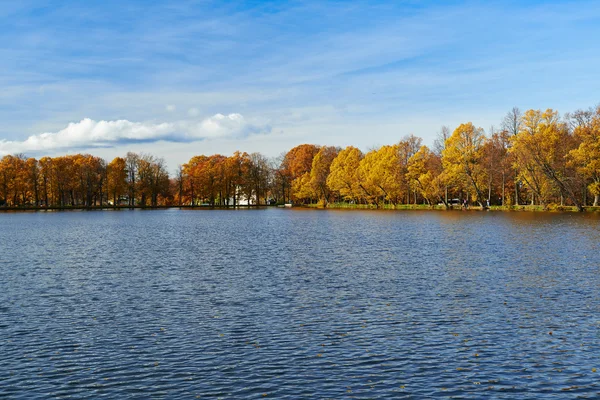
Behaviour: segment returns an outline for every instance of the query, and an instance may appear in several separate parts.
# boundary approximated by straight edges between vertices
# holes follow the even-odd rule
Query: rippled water
[[[44,398],[305,398],[597,398],[600,394],[600,224],[599,215],[472,212],[408,212],[330,211],[268,209],[227,211],[187,210],[76,212],[0,214],[0,397],[21,399]]]

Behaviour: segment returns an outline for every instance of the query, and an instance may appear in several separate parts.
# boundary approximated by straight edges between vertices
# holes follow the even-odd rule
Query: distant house
[[[248,197],[244,194],[239,186],[236,188],[237,196],[237,201],[235,204],[239,206],[243,206],[254,205],[257,203],[256,200],[256,196],[254,195]],[[230,196],[228,203],[231,207],[234,203],[234,198]]]

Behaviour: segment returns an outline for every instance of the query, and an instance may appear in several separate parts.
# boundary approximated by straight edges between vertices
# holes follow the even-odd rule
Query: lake
[[[231,210],[160,210],[0,213],[0,397],[19,399],[50,398],[242,398],[495,398],[499,399],[598,398],[600,391],[600,219],[598,214],[455,211],[325,211],[292,209]]]

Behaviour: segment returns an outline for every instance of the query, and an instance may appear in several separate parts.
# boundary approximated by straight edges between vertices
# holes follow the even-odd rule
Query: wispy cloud
[[[440,124],[456,125],[467,120],[486,127],[496,123],[513,106],[540,108],[551,106],[565,112],[597,103],[600,61],[595,42],[600,33],[600,3],[591,0],[510,2],[357,0],[349,2],[330,1],[274,2],[239,1],[229,2],[182,0],[176,2],[132,0],[123,5],[115,0],[99,2],[64,1],[50,7],[40,0],[0,4],[0,151],[29,151],[33,149],[114,146],[97,151],[127,150],[122,144],[136,142],[130,149],[161,147],[167,139],[171,149],[197,148],[176,143],[220,136],[197,147],[220,151],[216,143],[245,150],[251,141],[260,141],[260,151],[278,153],[304,141],[330,142],[331,137],[349,144],[390,143],[411,132],[431,142]],[[277,141],[261,136],[244,137],[248,132],[269,130],[264,121],[234,121],[226,114],[224,120],[200,119],[221,112],[264,117],[278,134]],[[217,136],[209,134],[217,126],[221,127]],[[92,132],[104,132],[92,141]]]
[[[131,143],[145,143],[161,141],[178,142],[192,142],[214,138],[242,138],[254,133],[268,133],[272,129],[267,125],[256,125],[248,122],[241,114],[233,113],[228,115],[216,114],[202,120],[185,120],[173,122],[156,123],[134,122],[126,120],[102,121],[97,121],[87,118],[77,122],[71,123],[66,127],[56,132],[48,132],[30,136],[25,141],[14,141],[0,140],[0,153],[45,152],[57,150],[84,149],[99,147],[111,147]]]

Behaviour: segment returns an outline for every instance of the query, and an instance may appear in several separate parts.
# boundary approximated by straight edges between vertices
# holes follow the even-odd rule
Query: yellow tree
[[[410,204],[410,199],[411,189],[414,193],[414,204],[417,200],[416,195],[417,189],[414,185],[414,181],[409,180],[406,175],[408,171],[408,163],[411,157],[418,152],[421,147],[422,139],[412,135],[410,135],[403,138],[397,145],[398,158],[400,171],[400,177],[403,189],[403,193],[406,197],[406,204]]]
[[[492,129],[491,136],[486,142],[484,148],[484,163],[487,169],[488,181],[488,198],[492,200],[492,192],[498,197],[498,204],[503,205],[512,203],[512,198],[506,198],[507,187],[514,187],[515,180],[513,176],[513,172],[511,156],[508,151],[510,146],[510,135],[508,131],[504,130],[497,132]]]
[[[517,107],[513,107],[505,116],[501,124],[502,130],[509,138],[518,134],[521,130],[522,118],[522,111]],[[520,184],[519,175],[515,170],[515,168],[512,168],[512,173],[514,180],[513,184],[514,188],[514,204],[519,205],[520,201],[519,188]],[[505,161],[509,168],[515,160],[512,160],[513,156],[509,153]],[[507,202],[503,194],[502,203],[504,206]],[[506,145],[507,149],[511,146],[510,140]],[[509,205],[512,202],[508,202]]]
[[[296,201],[303,203],[310,202],[314,195],[311,185],[311,179],[310,172],[306,172],[293,180],[291,185],[292,193],[292,198]]]
[[[565,123],[561,121],[557,112],[548,108],[544,113],[539,110],[528,110],[522,117],[522,128],[518,135],[511,138],[513,145],[512,151],[517,154],[518,158],[524,159],[548,180],[559,192],[562,199],[565,194],[581,212],[583,207],[574,190],[574,179],[568,172],[566,162],[567,155],[575,143]]]
[[[505,201],[512,203],[512,198],[505,199],[508,186],[512,188],[514,183],[513,172],[511,157],[508,151],[510,143],[510,137],[508,131],[504,130],[500,131],[496,131],[492,125],[489,139],[484,142],[482,164],[486,172],[487,180],[486,184],[487,188],[487,197],[490,201],[500,205],[505,205]]]
[[[482,128],[477,128],[470,122],[458,126],[451,136],[447,139],[445,148],[442,152],[442,158],[443,166],[450,179],[465,182],[467,186],[471,188],[475,198],[481,207],[486,207],[482,190],[486,181],[486,171],[482,164],[483,150],[486,139]]]
[[[359,183],[369,201],[373,203],[378,207],[382,200],[386,200],[395,205],[398,204],[402,197],[402,182],[401,165],[399,161],[399,154],[397,145],[392,146],[386,145],[377,150],[372,150],[361,160],[358,171]]]
[[[310,174],[313,159],[319,150],[318,146],[310,144],[303,144],[293,148],[285,154],[281,166],[281,174],[291,186],[291,196],[293,200],[297,200],[304,201],[311,197],[306,195],[310,190],[310,177],[306,180],[305,174]],[[305,189],[304,184],[308,182],[309,187]]]
[[[423,146],[408,160],[407,175],[407,179],[414,184],[414,185],[429,205],[433,205],[434,200],[441,201],[448,209],[449,206],[445,197],[445,190],[446,186],[442,172],[442,165],[441,158],[430,150],[427,146]]]
[[[349,146],[340,151],[336,157],[332,162],[330,168],[330,173],[327,179],[327,184],[330,190],[338,192],[344,199],[348,201],[352,200],[357,201],[361,193],[359,182],[358,170],[363,154],[359,149],[352,146]]]
[[[513,160],[513,166],[517,174],[517,180],[523,182],[532,194],[531,204],[534,205],[534,196],[537,196],[539,204],[545,206],[553,192],[554,188],[552,184],[542,171],[540,166],[535,161],[531,153],[528,149],[527,143],[530,142],[537,131],[541,122],[541,113],[529,110],[526,115],[520,117],[518,133],[510,137],[510,141],[511,145],[509,150]]]
[[[329,202],[330,190],[327,184],[327,179],[329,175],[331,165],[338,153],[338,148],[331,146],[325,146],[320,148],[320,149],[313,159],[310,175],[310,184],[312,191],[317,198],[325,205]]]
[[[579,143],[578,147],[570,151],[569,156],[570,161],[577,169],[578,173],[582,174],[585,178],[591,181],[587,187],[590,192],[594,197],[593,206],[598,206],[600,199],[600,105],[595,110],[575,112],[572,117],[576,122],[574,133],[575,137]]]

